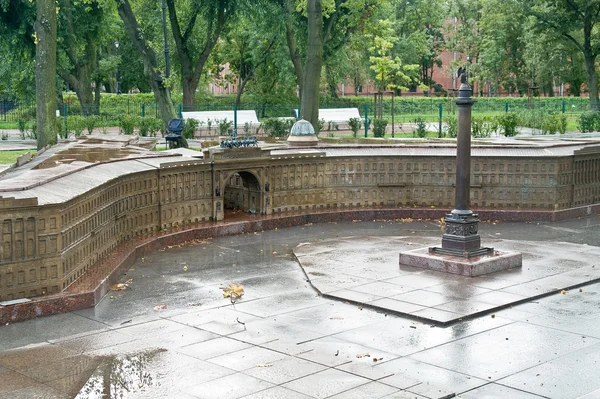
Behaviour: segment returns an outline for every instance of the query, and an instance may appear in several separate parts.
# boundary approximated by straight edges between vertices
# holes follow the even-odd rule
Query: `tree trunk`
[[[195,93],[198,85],[198,81],[194,82],[192,74],[189,76],[184,75],[182,79],[183,102],[184,110],[188,110],[193,111],[192,107],[194,103]]]
[[[338,91],[338,87],[333,76],[331,67],[327,64],[326,63],[325,68],[328,88],[330,94],[332,98],[338,99],[339,97],[337,91]]]
[[[54,0],[37,0],[37,17],[34,27],[37,41],[36,48],[35,73],[36,81],[36,112],[37,134],[37,148],[40,149],[57,143],[56,111],[56,56],[57,34],[57,18],[56,5]]]
[[[304,80],[301,102],[302,118],[310,122],[317,133],[318,131],[318,120],[320,85],[320,78],[322,66],[323,48],[323,26],[322,5],[321,0],[308,0],[307,8],[308,18],[308,30],[307,55],[304,76]]]
[[[240,109],[239,108],[241,101],[241,96],[243,93],[245,86],[249,79],[250,78],[244,79],[239,78],[238,81],[238,90],[236,96],[235,103],[236,109]]]
[[[295,42],[293,27],[293,18],[295,7],[293,0],[286,0],[286,39],[297,80],[299,95],[302,100],[304,88],[303,88],[305,76],[304,68]],[[321,25],[322,27],[322,20]]]
[[[142,34],[134,14],[128,0],[116,0],[117,7],[119,15],[123,21],[126,32],[143,60],[144,64],[144,73],[150,84],[158,107],[160,116],[165,125],[176,116],[173,105],[169,88],[165,86],[157,61],[155,52],[147,43]]]
[[[585,59],[585,64],[587,75],[587,83],[589,92],[590,104],[590,109],[593,111],[599,111],[598,102],[598,77],[597,72],[595,68],[595,62],[596,56],[587,52],[584,53]]]

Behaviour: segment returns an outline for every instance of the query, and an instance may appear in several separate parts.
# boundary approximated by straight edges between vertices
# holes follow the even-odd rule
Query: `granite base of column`
[[[485,248],[489,252],[480,256],[474,255],[469,257],[457,256],[441,253],[437,251],[432,251],[432,248],[422,248],[414,250],[401,252],[399,256],[399,262],[400,266],[407,266],[472,277],[484,275],[514,268],[522,267],[522,254],[515,252],[504,252],[496,251],[490,248]]]

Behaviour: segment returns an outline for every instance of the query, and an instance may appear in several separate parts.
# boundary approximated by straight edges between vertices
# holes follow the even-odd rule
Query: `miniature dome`
[[[296,121],[292,127],[290,133],[291,135],[298,136],[311,135],[315,135],[315,132],[313,127],[311,123],[303,119]]]
[[[287,140],[288,146],[313,146],[318,144],[318,139],[316,135],[313,127],[311,123],[303,119],[301,119],[294,124],[290,130],[290,134]]]

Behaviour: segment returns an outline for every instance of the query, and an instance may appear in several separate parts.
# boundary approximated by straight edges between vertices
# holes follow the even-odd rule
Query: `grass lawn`
[[[0,151],[0,164],[14,164],[19,156],[24,154],[28,152],[35,153],[35,151],[33,150],[22,150],[18,151]]]

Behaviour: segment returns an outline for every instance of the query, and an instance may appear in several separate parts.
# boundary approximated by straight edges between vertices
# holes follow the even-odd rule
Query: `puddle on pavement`
[[[142,155],[141,151],[136,149],[119,147],[100,148],[96,147],[76,147],[67,149],[55,154],[32,169],[46,169],[55,167],[61,164],[69,164],[76,161],[80,162],[95,163],[127,158],[134,155]]]
[[[148,363],[161,353],[166,351],[166,349],[155,349],[157,350],[148,351],[132,354],[126,354],[107,357],[102,357],[99,365],[85,383],[75,398],[77,399],[112,398],[126,398],[144,391],[149,388],[158,384],[156,375],[148,369]]]

